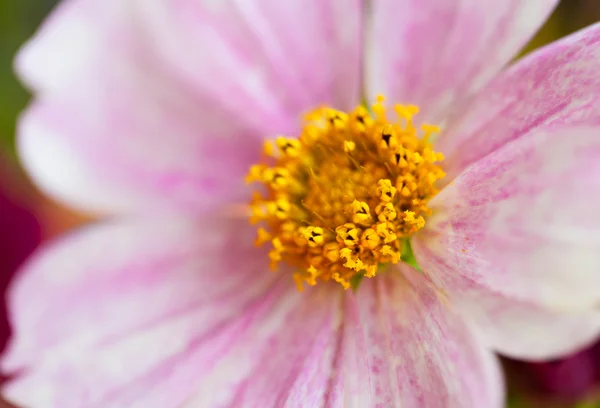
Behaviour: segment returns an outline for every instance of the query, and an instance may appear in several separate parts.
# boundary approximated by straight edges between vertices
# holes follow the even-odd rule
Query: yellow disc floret
[[[422,125],[419,133],[411,121],[419,108],[411,105],[396,105],[394,109],[398,117],[397,121],[389,123],[381,96],[372,107],[373,116],[362,105],[349,114],[326,107],[319,108],[306,115],[304,128],[299,138],[278,137],[265,143],[263,162],[251,167],[246,182],[259,182],[266,187],[262,194],[256,192],[251,203],[251,222],[263,224],[258,230],[256,245],[271,244],[269,256],[273,270],[283,261],[298,269],[293,276],[300,290],[304,284],[314,285],[319,281],[335,281],[347,289],[355,276],[374,277],[381,264],[400,262],[403,240],[425,226],[425,218],[430,212],[427,203],[438,192],[434,183],[445,175],[438,163],[443,160],[443,154],[434,152],[428,140],[430,135],[440,129],[431,125]]]

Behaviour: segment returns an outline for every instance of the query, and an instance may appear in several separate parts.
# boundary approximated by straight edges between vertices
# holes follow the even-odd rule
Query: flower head
[[[267,189],[266,195],[256,194],[253,199],[251,223],[263,222],[269,229],[259,228],[257,245],[270,241],[272,248],[269,255],[274,270],[281,260],[298,268],[293,277],[301,289],[304,282],[314,286],[319,281],[336,281],[346,289],[361,276],[374,277],[381,264],[397,264],[400,260],[404,241],[425,226],[424,215],[429,214],[427,203],[438,191],[434,184],[445,175],[438,165],[444,155],[434,152],[428,140],[434,127],[423,125],[424,137],[419,137],[412,120],[416,107],[399,105],[395,107],[402,124],[388,122],[385,108],[381,97],[373,107],[374,117],[361,105],[349,114],[328,108],[320,108],[307,115],[306,122],[299,138],[277,137],[274,148],[272,141],[265,142],[265,160],[271,164],[255,164],[247,177],[247,182],[261,182]]]
[[[16,334],[3,368],[24,373],[6,388],[9,396],[26,405],[56,407],[145,407],[398,406],[501,407],[503,388],[494,351],[535,360],[565,354],[593,340],[600,330],[598,279],[600,235],[600,166],[599,162],[600,26],[593,26],[540,50],[499,72],[552,10],[556,0],[474,1],[404,0],[352,1],[170,1],[65,1],[17,59],[17,70],[37,95],[20,122],[20,153],[30,173],[50,193],[77,206],[114,215],[43,250],[24,269],[10,297]]]

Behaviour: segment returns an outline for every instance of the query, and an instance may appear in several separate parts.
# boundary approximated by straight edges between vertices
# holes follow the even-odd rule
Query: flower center
[[[437,163],[443,159],[443,154],[434,152],[428,140],[430,135],[440,130],[435,126],[423,125],[418,133],[411,120],[419,108],[411,105],[396,105],[394,109],[398,117],[398,121],[388,122],[382,96],[372,107],[373,115],[362,105],[349,114],[326,107],[319,108],[306,115],[300,138],[279,137],[265,143],[262,163],[251,167],[246,182],[261,182],[266,188],[262,193],[256,192],[251,203],[252,212],[251,223],[261,223],[255,245],[270,243],[272,248],[269,253],[272,270],[282,261],[298,269],[293,276],[300,291],[305,283],[313,286],[319,281],[336,281],[346,289],[363,276],[374,277],[380,265],[399,262],[405,240],[425,225],[425,218],[430,212],[427,203],[438,192],[434,183],[445,175]]]

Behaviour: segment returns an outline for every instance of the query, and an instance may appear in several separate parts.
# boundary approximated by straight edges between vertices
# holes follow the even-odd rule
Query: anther
[[[252,166],[251,167],[248,174],[247,174],[245,179],[246,183],[250,183],[263,180],[263,173],[267,168],[267,166],[260,164],[256,164]]]
[[[263,172],[264,181],[270,184],[271,187],[276,190],[280,190],[285,188],[289,185],[290,173],[288,169],[284,168],[267,168]]]
[[[353,215],[352,217],[352,221],[357,224],[364,224],[368,223],[371,218],[370,211],[368,204],[362,201],[354,200],[351,205]]]
[[[400,255],[401,254],[396,251],[394,251],[390,245],[384,245],[381,249],[381,253],[386,256],[390,257],[392,263],[396,263],[400,261]]]
[[[340,257],[339,252],[339,244],[336,242],[332,242],[325,244],[325,245],[323,249],[323,256],[332,262],[336,262],[339,258]]]
[[[324,241],[324,233],[323,228],[310,226],[306,228],[301,232],[303,236],[308,242],[309,246],[316,247],[322,245]]]
[[[386,203],[380,203],[376,208],[376,212],[378,215],[378,220],[382,222],[392,221],[396,219],[397,215],[396,210],[394,206],[390,201]]]
[[[397,141],[395,132],[392,126],[391,125],[387,125],[385,126],[384,126],[381,132],[381,144],[382,148],[391,148],[397,145]]]
[[[343,225],[338,227],[335,230],[337,234],[338,240],[348,246],[354,246],[358,241],[358,234],[359,232],[355,225],[351,223],[347,223]]]
[[[283,137],[278,137],[276,140],[276,144],[282,154],[291,158],[298,157],[300,148],[300,142],[296,139],[287,138]]]
[[[363,233],[361,237],[361,244],[365,247],[371,249],[375,249],[379,244],[381,239],[375,230],[371,228],[367,228]]]
[[[390,227],[390,223],[384,222],[382,222],[377,224],[375,229],[378,234],[382,237],[385,243],[389,243],[395,241],[397,238],[397,236],[393,229]]]
[[[260,246],[267,242],[269,242],[272,238],[272,234],[271,234],[263,228],[262,227],[257,229],[257,236],[255,240],[255,244],[256,246]]]
[[[327,119],[331,127],[336,130],[344,130],[348,117],[348,115],[342,112],[330,109],[328,109],[326,115],[327,115]]]
[[[425,225],[425,221],[422,216],[415,217],[415,213],[412,211],[408,211],[408,210],[404,212],[405,216],[404,217],[404,222],[409,225],[414,226],[415,226],[419,229],[423,227]]]
[[[385,202],[391,201],[394,197],[396,193],[397,189],[394,187],[389,179],[379,179],[378,184],[377,192],[379,195],[381,200]]]
[[[344,151],[347,153],[349,153],[355,150],[356,146],[356,144],[355,143],[351,141],[345,140],[344,143]]]
[[[268,202],[267,205],[268,212],[276,217],[281,220],[285,219],[291,210],[291,206],[288,200],[282,198],[272,202]]]

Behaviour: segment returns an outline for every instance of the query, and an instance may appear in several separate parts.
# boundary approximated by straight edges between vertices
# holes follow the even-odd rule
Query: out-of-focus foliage
[[[553,14],[542,28],[524,50],[522,54],[525,54],[537,48],[580,29],[596,22],[600,21],[600,0],[562,0]]]
[[[21,87],[12,72],[12,59],[17,49],[32,33],[56,2],[55,0],[1,0],[0,5],[0,139],[1,147],[12,147],[14,139],[15,118],[25,105],[28,98],[26,91]]]

